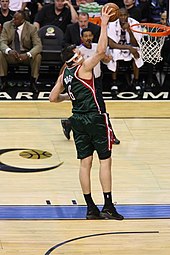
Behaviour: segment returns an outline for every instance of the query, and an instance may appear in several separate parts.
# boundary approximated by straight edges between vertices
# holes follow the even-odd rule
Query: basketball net
[[[159,62],[163,59],[161,55],[161,51],[165,40],[165,38],[168,34],[169,28],[165,26],[159,24],[149,23],[139,23],[141,24],[136,24],[131,26],[131,30],[134,32],[140,33],[141,35],[141,39],[139,43],[139,46],[141,51],[141,55],[144,62],[146,62],[150,63],[154,65]]]
[[[161,50],[164,43],[165,37],[153,37],[149,35],[145,35],[147,36],[142,36],[140,44],[140,46],[142,57],[144,62],[152,63],[154,65],[159,62],[163,59],[161,56]]]

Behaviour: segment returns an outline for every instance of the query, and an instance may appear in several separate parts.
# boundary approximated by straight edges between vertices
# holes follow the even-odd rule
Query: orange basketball
[[[108,7],[112,9],[111,13],[113,15],[110,17],[109,22],[113,22],[119,18],[119,8],[116,4],[112,3],[107,3],[103,6],[105,7],[106,6],[110,6]]]

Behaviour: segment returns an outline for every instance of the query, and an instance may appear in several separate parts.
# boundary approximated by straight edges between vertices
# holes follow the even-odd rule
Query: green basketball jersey
[[[79,66],[70,67],[66,67],[64,71],[63,79],[63,83],[66,90],[72,101],[73,109],[72,107],[72,112],[75,113],[79,113],[96,112],[100,113],[101,111],[99,104],[96,97],[96,93],[94,83],[94,77],[90,80],[88,80],[82,79],[78,77],[78,71],[81,66],[82,65],[77,65]]]

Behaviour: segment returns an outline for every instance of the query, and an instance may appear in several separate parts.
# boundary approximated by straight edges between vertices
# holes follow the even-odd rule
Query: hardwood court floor
[[[23,205],[36,206],[47,205],[47,201],[54,205],[72,205],[75,200],[78,206],[84,204],[78,179],[79,163],[76,159],[76,155],[73,140],[67,141],[63,135],[59,119],[67,117],[71,114],[69,102],[58,104],[51,104],[47,102],[0,102],[0,114],[1,167],[3,171],[4,164],[21,168],[41,168],[53,166],[59,163],[64,162],[60,167],[47,171],[27,173],[0,171],[0,208],[12,205],[18,206]],[[136,219],[126,219],[120,222],[112,220],[97,221],[77,220],[72,219],[66,220],[27,220],[21,217],[20,220],[2,220],[2,211],[0,211],[0,255],[66,255],[111,255],[115,254],[122,255],[170,255],[170,216],[165,219],[158,218],[154,219],[152,217]],[[121,140],[121,145],[113,145],[113,200],[119,205],[170,205],[170,159],[169,155],[170,145],[170,102],[107,102],[107,107],[117,137]],[[2,153],[3,149],[36,149],[50,152],[52,157],[40,160],[26,159],[19,156],[19,150]],[[100,206],[103,202],[102,194],[98,178],[98,161],[95,155],[92,173],[92,188],[95,201]]]

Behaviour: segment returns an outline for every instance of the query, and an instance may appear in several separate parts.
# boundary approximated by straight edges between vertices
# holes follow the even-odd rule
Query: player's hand
[[[140,56],[136,48],[130,47],[130,51],[132,55],[133,53],[134,58],[137,59],[140,57]]]
[[[25,52],[24,54],[20,54],[19,57],[19,61],[21,61],[21,62],[26,60],[30,58],[29,57]]]
[[[102,60],[103,62],[108,63],[113,59],[112,55],[108,54],[110,55],[105,55],[103,59]]]
[[[112,10],[113,9],[109,8],[109,6],[103,6],[101,13],[101,22],[104,26],[104,24],[107,25],[109,21],[109,18],[114,14],[112,13],[111,15]]]

